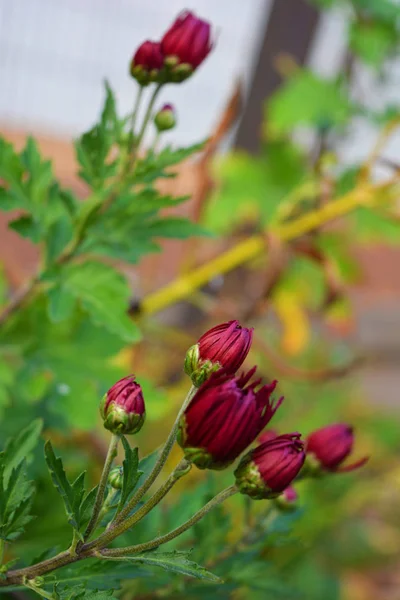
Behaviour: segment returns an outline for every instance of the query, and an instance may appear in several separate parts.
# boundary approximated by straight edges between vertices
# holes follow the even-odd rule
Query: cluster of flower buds
[[[185,80],[197,69],[207,56],[213,47],[211,35],[211,27],[209,23],[197,17],[191,11],[183,11],[178,17],[159,42],[147,40],[141,44],[135,53],[131,62],[130,69],[131,75],[143,86],[152,82],[163,83],[179,83]]]
[[[268,385],[259,386],[261,380],[250,381],[256,370],[255,366],[251,371],[238,377],[229,374],[222,370],[212,373],[207,381],[202,384],[182,416],[179,426],[178,442],[184,451],[186,458],[200,468],[223,469],[234,461],[255,439],[270,420],[283,400],[281,397],[276,403],[270,398],[278,382],[275,381]]]
[[[264,385],[261,379],[254,379],[256,367],[240,375],[236,375],[250,351],[253,330],[242,327],[236,320],[210,328],[188,352],[185,361],[185,369],[197,389],[179,421],[177,440],[189,462],[201,469],[224,469],[235,461],[258,438],[258,445],[242,457],[235,471],[236,484],[240,492],[256,499],[273,499],[282,509],[290,509],[296,506],[297,494],[291,484],[297,479],[320,476],[324,472],[340,472],[353,470],[363,465],[367,459],[362,459],[348,466],[342,464],[352,452],[354,438],[353,429],[345,424],[334,424],[312,432],[304,442],[298,432],[280,435],[274,430],[263,431],[283,401],[283,396],[275,401],[272,396],[277,384],[276,380]],[[145,406],[142,391],[134,376],[128,376],[116,383],[103,398],[100,409],[106,429],[118,434],[137,433],[145,422]],[[110,478],[111,485],[118,489],[122,480],[121,471],[115,471]]]

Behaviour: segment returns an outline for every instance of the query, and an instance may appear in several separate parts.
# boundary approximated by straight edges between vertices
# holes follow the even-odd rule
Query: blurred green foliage
[[[183,203],[187,198],[161,195],[156,186],[158,179],[172,176],[170,169],[201,148],[200,144],[187,149],[166,148],[140,156],[133,174],[118,178],[127,154],[126,120],[118,115],[112,90],[106,86],[106,100],[99,123],[76,142],[77,162],[90,194],[83,204],[56,181],[51,164],[42,158],[33,138],[19,154],[7,141],[0,140],[0,209],[21,211],[9,227],[41,248],[41,268],[31,300],[10,316],[0,327],[0,438],[17,434],[11,463],[9,446],[0,462],[0,486],[7,480],[7,469],[16,468],[15,483],[22,495],[13,499],[21,509],[18,523],[0,498],[0,535],[17,537],[24,526],[26,531],[8,551],[6,558],[24,564],[36,563],[46,544],[50,556],[70,543],[71,533],[45,467],[41,440],[31,444],[39,417],[63,460],[68,482],[49,451],[48,459],[78,530],[86,523],[81,504],[87,500],[79,474],[87,469],[87,490],[96,485],[103,456],[77,442],[76,430],[94,431],[99,397],[133,364],[143,371],[143,384],[153,436],[140,433],[140,463],[132,471],[130,494],[138,483],[137,468],[147,473],[155,455],[143,459],[146,450],[154,450],[156,434],[164,434],[188,382],[177,381],[185,349],[194,342],[196,331],[174,332],[144,319],[141,326],[146,336],[131,360],[116,360],[128,343],[139,344],[142,330],[126,313],[132,289],[113,261],[135,264],[145,255],[160,250],[158,238],[185,238],[212,230],[230,240],[246,229],[264,233],[363,185],[365,163],[343,164],[338,147],[349,139],[355,118],[379,129],[400,118],[400,105],[380,106],[379,113],[352,91],[352,72],[362,63],[378,80],[399,47],[400,6],[390,0],[313,0],[321,10],[342,7],[348,16],[347,49],[353,67],[330,79],[298,66],[266,102],[260,155],[231,151],[216,164],[217,190],[208,203],[203,225],[163,215],[162,209]],[[280,431],[299,430],[305,433],[334,420],[357,422],[359,452],[372,454],[372,464],[362,472],[298,484],[299,506],[292,512],[282,512],[273,503],[257,502],[249,507],[241,497],[233,499],[180,538],[169,543],[157,558],[118,563],[86,562],[62,569],[55,592],[59,598],[108,598],[114,593],[123,598],[226,598],[332,600],[351,597],[346,594],[346,575],[356,570],[362,578],[369,569],[392,566],[400,548],[399,515],[398,418],[369,406],[352,378],[306,377],[309,372],[338,369],[353,354],[344,342],[330,335],[329,325],[347,324],[351,317],[346,287],[358,279],[360,269],[352,250],[357,242],[400,243],[400,230],[391,195],[382,195],[375,204],[359,208],[341,226],[317,230],[286,249],[279,274],[265,292],[269,310],[265,318],[250,309],[248,319],[258,327],[251,357],[266,377],[279,371],[274,353],[289,360],[290,368],[279,377],[286,399],[277,421]],[[192,473],[187,484],[180,483],[172,501],[162,503],[117,543],[123,545],[145,541],[184,522],[232,478],[230,471],[206,476]],[[262,280],[267,266],[263,260],[250,265],[245,274]],[[195,574],[197,561],[205,567],[197,575],[210,580],[209,570],[224,581],[219,584],[185,577]],[[9,292],[7,279],[0,270],[0,306],[6,306]],[[36,482],[36,495],[17,479],[25,469]],[[218,319],[233,317],[221,300]],[[243,281],[228,293],[243,297]],[[57,580],[50,574],[45,581],[51,586]],[[311,143],[302,140],[304,131],[311,135]],[[30,513],[41,518],[30,521]],[[366,160],[373,149],[366,148]]]

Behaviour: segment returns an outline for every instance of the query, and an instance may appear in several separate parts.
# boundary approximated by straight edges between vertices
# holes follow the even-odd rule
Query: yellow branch
[[[150,315],[188,297],[197,289],[205,285],[215,277],[230,271],[262,254],[266,250],[267,240],[263,235],[256,235],[240,243],[209,262],[195,269],[190,273],[178,278],[159,290],[150,294],[142,300],[141,311],[143,315]],[[331,221],[347,214],[359,206],[371,204],[378,192],[383,192],[388,189],[396,182],[392,179],[387,182],[373,186],[369,184],[355,189],[334,201],[291,222],[276,225],[271,232],[283,241],[291,241]]]

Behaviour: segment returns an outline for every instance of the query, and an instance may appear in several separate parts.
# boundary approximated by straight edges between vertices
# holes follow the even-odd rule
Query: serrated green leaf
[[[73,296],[82,306],[94,322],[117,334],[124,340],[128,342],[138,341],[140,335],[137,325],[127,316],[127,309],[129,305],[130,289],[124,277],[113,268],[100,262],[90,261],[76,265],[69,265],[63,270],[62,279],[60,283],[61,288],[65,290],[69,296]]]
[[[5,477],[7,462],[7,457],[5,451],[0,454],[0,538],[6,541],[10,541],[14,539],[24,530],[24,526],[31,520],[30,511],[33,495],[35,490],[33,484],[28,480],[25,467],[27,465],[25,460],[19,462],[17,466],[11,470],[9,477]]]
[[[42,232],[40,226],[35,222],[31,216],[22,216],[14,220],[9,223],[8,227],[16,232],[23,237],[30,240],[34,243],[39,243],[41,239]]]
[[[98,489],[98,485],[88,492],[82,502],[80,511],[81,511],[80,525],[81,529],[86,526],[90,519],[92,514]]]
[[[43,422],[40,418],[32,421],[29,425],[18,433],[15,437],[10,439],[7,443],[4,451],[5,465],[5,480],[7,482],[12,470],[17,468],[24,460],[29,460],[31,454],[38,442],[43,428]]]
[[[82,135],[75,145],[78,161],[81,167],[79,174],[85,181],[95,189],[101,189],[106,179],[116,174],[118,163],[116,160],[110,160],[109,156],[112,146],[119,141],[122,130],[122,125],[117,116],[114,96],[110,87],[106,81],[106,96],[103,109],[99,123]]]
[[[186,148],[178,148],[174,150],[172,147],[165,147],[161,152],[156,155],[150,153],[142,159],[138,160],[134,176],[133,183],[150,183],[161,177],[171,177],[171,172],[166,170],[170,167],[178,164],[193,154],[202,150],[206,142],[202,142]]]
[[[220,578],[210,572],[205,568],[188,559],[189,553],[185,551],[180,551],[162,552],[153,551],[133,556],[120,557],[120,560],[152,566],[160,567],[167,571],[208,581],[218,583],[222,582]]]
[[[68,520],[72,527],[79,532],[80,520],[80,516],[79,511],[82,500],[83,492],[83,483],[84,473],[71,485],[67,478],[61,458],[56,457],[50,441],[47,441],[45,445],[45,456],[53,484],[63,500]]]
[[[123,482],[120,499],[117,511],[117,514],[122,509],[134,490],[140,477],[144,473],[138,469],[139,463],[138,448],[131,448],[124,435],[121,439],[124,448],[125,456],[123,463]]]

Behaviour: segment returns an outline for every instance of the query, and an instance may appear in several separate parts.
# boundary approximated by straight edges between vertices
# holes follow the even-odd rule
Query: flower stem
[[[27,580],[24,582],[24,586],[29,589],[33,591],[40,596],[47,599],[52,600],[54,599],[54,595],[52,593],[48,592],[47,592],[40,587],[36,585],[33,581]]]
[[[164,466],[174,444],[176,439],[179,423],[181,417],[197,390],[195,386],[192,385],[183,403],[168,437],[162,449],[159,457],[147,479],[137,491],[121,512],[116,517],[114,525],[118,524],[125,519],[141,499],[154,482]]]
[[[142,141],[149,121],[151,117],[155,102],[163,84],[161,83],[156,86],[156,87],[151,98],[146,112],[143,121],[135,146],[136,150],[139,148]]]
[[[120,435],[113,434],[111,438],[101,477],[96,497],[92,515],[85,532],[84,539],[87,540],[97,525],[103,502],[109,474],[113,461],[117,454],[117,450],[120,439]]]
[[[5,542],[1,537],[0,540],[0,566],[2,565],[4,557],[5,547]]]
[[[148,514],[165,496],[180,478],[188,473],[192,466],[190,462],[183,458],[165,482],[151,497],[147,502],[132,515],[122,522],[111,528],[98,538],[86,546],[86,548],[99,547],[103,547],[127,530],[131,528]]]
[[[144,543],[119,549],[106,549],[101,552],[101,557],[120,557],[143,552],[153,549],[177,537],[190,528],[204,517],[209,512],[214,508],[224,502],[225,500],[238,492],[238,490],[234,484],[221,492],[212,499],[186,522],[170,532],[164,535]]]
[[[135,130],[137,119],[139,109],[141,101],[143,94],[143,86],[139,86],[136,97],[132,114],[130,126],[130,136],[129,153],[131,152],[134,146],[135,140]]]

